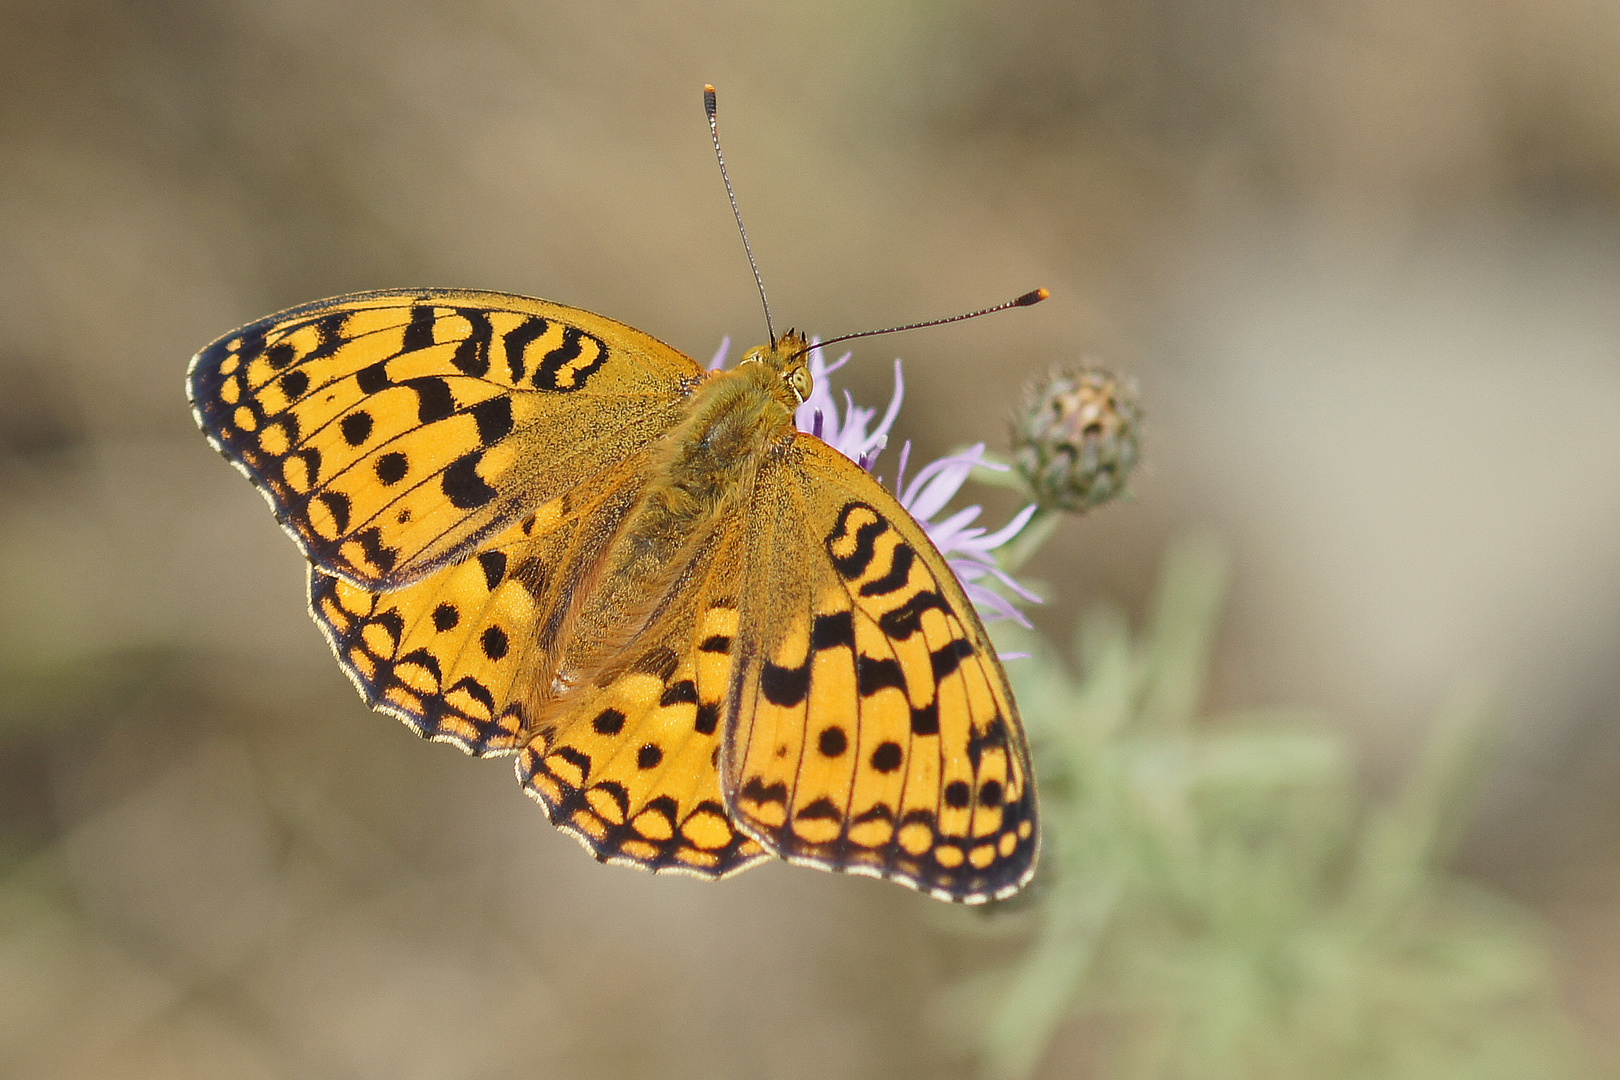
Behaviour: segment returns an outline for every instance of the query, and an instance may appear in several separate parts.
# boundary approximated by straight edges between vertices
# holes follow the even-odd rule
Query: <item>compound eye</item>
[[[807,367],[800,366],[793,369],[786,376],[789,385],[801,404],[808,399],[812,391],[813,383],[810,373]]]

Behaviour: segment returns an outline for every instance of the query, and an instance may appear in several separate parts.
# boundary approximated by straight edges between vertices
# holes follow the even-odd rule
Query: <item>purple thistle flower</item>
[[[869,471],[886,445],[903,397],[904,387],[900,362],[895,360],[895,389],[888,406],[880,420],[876,409],[856,406],[847,390],[843,393],[844,407],[841,415],[837,399],[832,390],[830,375],[848,362],[851,354],[846,353],[835,362],[827,363],[818,346],[808,354],[813,393],[796,411],[795,420],[800,430],[814,434]]]
[[[1031,624],[1005,596],[981,583],[990,577],[1025,601],[1039,603],[1040,599],[1000,568],[993,552],[1018,534],[1037,510],[1036,504],[1029,504],[1001,528],[993,532],[972,524],[983,511],[979,505],[970,505],[940,520],[934,519],[955,496],[976,466],[1003,471],[1008,467],[983,460],[984,444],[980,442],[962,452],[939,459],[922,468],[907,486],[904,482],[904,470],[910,447],[909,441],[902,450],[900,469],[895,484],[901,503],[923,527],[955,572],[968,596],[987,618],[1009,618],[1028,628]]]

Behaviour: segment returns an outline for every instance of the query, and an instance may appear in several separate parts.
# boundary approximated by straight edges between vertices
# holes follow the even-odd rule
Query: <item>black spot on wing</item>
[[[477,559],[484,577],[487,589],[493,591],[504,578],[507,564],[507,555],[501,551],[487,551],[480,554]]]
[[[853,648],[855,639],[853,612],[846,610],[828,614],[817,615],[812,623],[811,648],[818,651],[840,647]]]
[[[305,487],[314,484],[319,478],[322,458],[319,450],[313,447],[309,447],[298,451],[289,456],[289,461],[296,460],[303,462],[304,471]],[[286,475],[286,464],[282,472]]]
[[[545,391],[566,392],[581,389],[606,362],[609,354],[604,342],[576,327],[566,327],[563,332],[563,343],[548,353],[536,368],[533,381],[536,388]],[[583,365],[579,362],[589,348],[591,354]]]
[[[618,809],[618,815],[621,819],[628,816],[629,806],[629,796],[626,788],[617,781],[607,780],[594,784],[590,790],[604,794],[614,802]],[[587,764],[590,758],[585,757]]]
[[[403,333],[402,352],[410,352],[431,347],[434,343],[435,310],[430,306],[418,305],[412,307],[409,321]]]
[[[558,382],[558,376],[563,368],[580,357],[582,350],[581,332],[576,328],[568,327],[563,330],[563,344],[549,351],[537,366],[533,378],[533,384],[538,389],[555,391],[562,388]],[[571,385],[565,389],[574,389]]]
[[[282,430],[289,445],[296,444],[300,438],[301,427],[297,416],[289,412],[283,412],[277,422]]]
[[[646,815],[652,814],[664,819],[665,825],[663,830],[666,835],[674,832],[677,824],[676,820],[679,812],[679,805],[675,799],[668,795],[660,795],[648,801],[636,815],[635,821],[639,821]]]
[[[273,370],[281,371],[296,361],[308,362],[329,356],[346,341],[342,336],[342,327],[348,315],[343,312],[333,312],[319,318],[297,322],[284,322],[276,325],[277,316],[268,317],[255,326],[243,329],[241,339],[234,351],[247,361],[261,354]],[[317,338],[317,347],[301,357],[296,348],[285,338],[305,328],[313,328]],[[276,344],[266,347],[266,331],[275,329],[282,337]],[[231,343],[229,337],[215,344],[221,346]]]
[[[478,475],[476,470],[483,456],[482,451],[474,451],[464,455],[451,464],[442,474],[441,485],[444,494],[456,508],[467,510],[479,508],[494,500],[498,493]]]
[[[458,343],[451,362],[458,370],[468,375],[481,378],[487,375],[490,365],[489,351],[493,332],[493,328],[486,313],[477,309],[459,308],[456,312],[467,320],[471,329],[469,335]]]
[[[511,397],[500,396],[477,403],[470,411],[476,423],[481,444],[487,447],[509,434],[514,426]]]
[[[418,421],[425,424],[441,420],[453,414],[456,407],[454,397],[449,384],[445,379],[437,377],[422,377],[406,381],[406,385],[417,394],[418,402]]]
[[[376,362],[356,372],[356,381],[360,390],[367,394],[377,393],[393,384],[387,373],[387,359]]]
[[[740,792],[741,797],[757,804],[772,803],[786,804],[787,790],[785,783],[778,781],[767,786],[759,776],[755,776],[746,781]]]
[[[690,679],[685,679],[669,685],[661,696],[659,704],[662,708],[678,704],[695,703],[699,700],[694,682]]]
[[[297,354],[295,348],[288,342],[282,341],[264,351],[264,358],[273,370],[282,370],[293,362]],[[257,336],[257,344],[245,339],[241,351],[241,355],[251,357],[258,347],[262,345],[263,335],[261,330]]]
[[[904,756],[903,751],[898,743],[891,741],[885,741],[874,750],[870,757],[870,764],[877,771],[885,774],[894,772],[903,762]]]
[[[915,552],[908,544],[900,543],[893,550],[889,569],[882,577],[871,580],[861,586],[859,594],[864,597],[884,595],[903,588],[909,579],[910,571],[915,559]]]
[[[404,453],[395,451],[381,455],[375,460],[374,471],[379,481],[386,487],[396,484],[405,477],[409,469],[408,458]]]
[[[825,542],[829,557],[838,573],[846,580],[852,580],[864,574],[874,556],[876,539],[889,527],[870,505],[858,501],[852,501],[844,506],[834,527]],[[852,518],[862,511],[869,519],[854,529],[854,546],[847,555],[840,556],[834,552],[834,544],[848,537]]]
[[[936,681],[942,679],[955,672],[960,665],[961,660],[974,655],[975,651],[971,643],[965,639],[955,639],[930,654],[933,675]]]
[[[373,419],[368,411],[361,409],[354,411],[343,417],[340,423],[340,431],[345,441],[352,447],[358,447],[367,441],[373,429]]]
[[[312,321],[318,341],[317,347],[303,358],[305,362],[321,359],[332,355],[348,341],[344,332],[350,313],[341,310],[328,313]]]
[[[520,560],[511,573],[511,578],[520,584],[532,598],[538,600],[544,591],[547,579],[546,567],[538,558],[527,557]]]
[[[524,355],[528,345],[546,333],[549,327],[547,320],[537,317],[531,317],[505,334],[503,340],[508,369],[513,384],[520,383],[524,378],[526,371]]]
[[[767,700],[776,705],[786,707],[795,706],[803,702],[808,692],[810,677],[810,669],[808,659],[804,664],[792,668],[779,666],[769,662],[764,663],[760,678],[760,686]]]
[[[464,693],[480,703],[487,710],[493,714],[496,708],[496,704],[492,694],[482,683],[469,675],[461,679],[449,689],[451,693],[459,692]]]
[[[842,818],[842,813],[837,805],[828,798],[824,797],[815,800],[797,811],[794,817],[799,820],[828,820],[837,821]]]
[[[510,645],[508,635],[498,626],[489,626],[481,636],[481,647],[486,656],[492,660],[500,660],[507,654]]]
[[[1007,743],[1005,722],[998,716],[991,721],[982,731],[976,724],[971,727],[967,748],[968,760],[976,772],[985,748],[996,749],[1005,748]]]
[[[894,658],[876,658],[858,653],[856,662],[857,688],[861,697],[867,697],[887,688],[894,688],[904,690],[905,684],[902,668]]]
[[[399,555],[398,549],[383,543],[381,528],[373,526],[361,530],[352,538],[360,544],[365,562],[384,573],[390,571],[397,563]]]
[[[894,818],[894,810],[886,803],[878,802],[852,818],[852,823],[859,824],[879,820],[892,822]]]
[[[920,629],[922,614],[928,610],[938,610],[948,614],[952,611],[939,593],[931,590],[924,590],[913,595],[902,605],[882,615],[878,620],[880,628],[888,638],[905,641]]]

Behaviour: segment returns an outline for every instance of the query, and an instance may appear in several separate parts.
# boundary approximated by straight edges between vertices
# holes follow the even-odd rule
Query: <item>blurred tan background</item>
[[[5,0],[0,5],[0,984],[0,1074],[19,1077],[968,1077],[971,1065],[928,1022],[930,997],[977,961],[927,900],[886,884],[770,865],[718,887],[596,866],[522,797],[505,768],[423,743],[358,701],[303,612],[301,561],[254,491],[207,448],[183,404],[185,360],[214,336],[285,305],[360,288],[440,283],[536,294],[619,317],[705,360],[727,333],[742,348],[763,336],[762,319],[707,142],[700,86],[718,84],[727,154],[778,320],[824,335],[961,311],[1046,285],[1051,303],[962,326],[861,344],[847,382],[869,404],[886,394],[890,357],[906,358],[909,394],[898,432],[930,455],[979,438],[998,446],[1024,380],[1087,355],[1140,380],[1149,426],[1137,500],[1069,523],[1029,569],[1051,596],[1038,621],[1065,639],[1081,604],[1112,598],[1140,616],[1167,539],[1200,528],[1230,545],[1238,575],[1217,669],[1215,705],[1320,705],[1356,731],[1375,787],[1397,778],[1432,711],[1459,681],[1496,687],[1504,754],[1464,856],[1469,870],[1546,915],[1572,1007],[1596,1045],[1620,1054],[1620,114],[1620,6],[1606,0],[1128,0],[625,4],[504,0]]]

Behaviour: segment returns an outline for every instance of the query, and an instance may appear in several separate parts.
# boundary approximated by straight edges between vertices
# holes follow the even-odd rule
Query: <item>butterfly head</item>
[[[751,349],[738,364],[759,363],[777,374],[775,390],[778,400],[790,410],[797,409],[811,394],[813,386],[808,357],[810,343],[805,335],[792,329],[779,336],[772,344]]]

